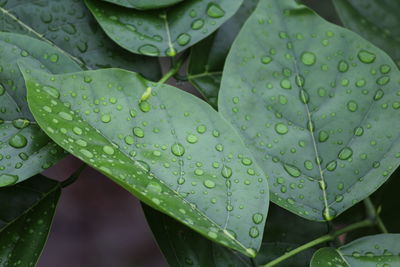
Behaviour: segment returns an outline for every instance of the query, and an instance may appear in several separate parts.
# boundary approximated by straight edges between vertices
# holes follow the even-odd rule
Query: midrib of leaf
[[[1,11],[4,15],[9,17],[9,18],[17,23],[24,28],[29,32],[30,32],[36,36],[41,40],[49,44],[57,49],[63,54],[72,59],[78,64],[81,66],[84,66],[84,63],[79,59],[75,57],[59,47],[49,40],[42,34],[39,33],[12,14],[5,9],[1,7],[0,8],[0,13]]]
[[[30,211],[39,205],[41,201],[42,201],[59,188],[59,184],[58,184],[55,186],[50,191],[43,193],[44,192],[40,192],[42,194],[41,198],[36,201],[35,203],[22,213],[16,217],[12,220],[8,222],[6,222],[6,224],[4,227],[0,228],[0,233],[6,229],[8,227],[18,220],[22,217],[29,213]],[[37,192],[36,190],[29,189],[30,191]],[[0,217],[0,219],[0,220],[5,221],[1,219]]]
[[[166,11],[163,11],[162,14],[162,18],[164,22],[164,24],[166,31],[168,42],[169,50],[172,51],[170,52],[175,51],[174,47],[171,40],[171,36],[169,26],[168,17],[166,16],[168,16]]]
[[[325,218],[331,218],[328,201],[327,197],[326,186],[324,175],[321,164],[319,159],[320,159],[318,148],[315,137],[314,132],[308,129],[313,146],[314,153],[316,157],[316,162],[318,167],[320,178],[319,182],[321,186],[320,186],[322,193],[324,207],[323,216]],[[294,60],[293,65],[296,76],[300,76],[300,74],[298,62],[297,53],[294,52],[295,48],[295,43],[292,39],[290,34],[288,34],[288,38],[293,45],[293,49],[289,49],[292,55]],[[308,103],[304,103],[305,109],[307,115],[308,121],[307,123],[313,123],[312,116],[309,107]],[[286,32],[290,32],[286,23],[284,19],[279,20]],[[276,0],[275,3],[279,6],[278,10],[283,10],[282,6],[279,4],[279,0]],[[297,87],[301,90],[303,90],[307,92],[302,85]]]
[[[196,204],[189,201],[182,197],[180,193],[168,186],[163,180],[156,176],[154,177],[167,188],[180,200],[186,205],[196,212],[200,216],[206,219],[218,229],[226,236],[239,246],[245,251],[251,255],[255,254],[248,248],[238,240],[224,228],[223,228],[217,223],[203,212],[204,211],[199,210]],[[112,143],[107,136],[102,133],[101,130],[95,127],[80,116],[79,116],[81,120],[87,123],[87,125],[95,131],[105,139],[112,147]],[[132,158],[123,151],[119,150],[129,161],[133,161],[134,165],[139,166],[143,171],[147,172],[147,169],[138,161]],[[117,181],[121,182],[124,188],[131,192],[132,189],[139,193],[141,193],[134,188],[131,188],[122,181],[120,181],[117,177],[113,176]],[[46,128],[38,121],[38,125],[46,132],[47,132]],[[95,91],[91,84],[90,86],[91,90]],[[79,113],[70,108],[74,113],[79,114]]]
[[[351,266],[347,261],[344,256],[344,253],[343,255],[339,249],[336,249],[336,251],[341,258],[348,266],[348,267],[352,267]]]

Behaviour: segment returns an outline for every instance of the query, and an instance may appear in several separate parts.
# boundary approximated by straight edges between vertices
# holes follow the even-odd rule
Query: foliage
[[[0,266],[34,266],[44,246],[62,187],[72,186],[86,165],[94,168],[142,201],[146,217],[156,239],[170,266],[398,266],[400,234],[388,233],[398,231],[399,218],[391,213],[396,209],[397,169],[400,163],[399,121],[400,103],[399,41],[397,34],[400,24],[396,14],[400,7],[395,0],[377,1],[333,0],[337,13],[347,29],[326,21],[309,8],[292,0],[73,0],[44,1],[0,0],[0,200]],[[85,164],[68,179],[60,183],[39,175],[69,153],[80,159]],[[204,100],[165,83],[173,77],[181,81],[177,86],[193,85]],[[169,69],[161,76],[160,59]],[[324,16],[335,18],[332,8]]]

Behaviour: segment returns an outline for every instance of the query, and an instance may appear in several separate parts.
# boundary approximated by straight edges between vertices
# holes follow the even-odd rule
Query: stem
[[[61,182],[61,187],[64,188],[65,188],[74,183],[80,176],[80,175],[85,168],[87,167],[86,163],[83,163],[70,177],[65,180]]]
[[[178,73],[180,69],[187,57],[185,53],[184,55],[181,56],[177,61],[173,62],[172,67],[159,81],[158,83],[161,84],[165,83],[166,81]]]
[[[366,210],[367,215],[372,219],[375,220],[376,225],[380,230],[383,233],[388,233],[388,231],[382,220],[379,215],[373,203],[370,198],[366,198],[364,201],[364,203]]]
[[[274,266],[291,257],[305,250],[320,244],[323,243],[334,240],[337,237],[345,233],[347,233],[361,228],[375,226],[374,221],[370,219],[367,219],[350,225],[341,229],[320,237],[292,250],[273,260],[265,265],[260,266],[263,267],[270,267]]]

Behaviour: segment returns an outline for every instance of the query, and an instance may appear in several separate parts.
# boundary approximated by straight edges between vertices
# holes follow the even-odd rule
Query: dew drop
[[[283,165],[283,166],[285,170],[290,176],[294,177],[298,178],[297,177],[301,176],[301,171],[296,167],[292,165],[286,164]]]
[[[18,133],[16,134],[10,138],[8,142],[10,146],[14,147],[15,148],[22,148],[26,146],[27,145],[27,141],[26,137],[21,134]]]
[[[188,44],[191,40],[191,36],[189,34],[185,33],[181,34],[180,34],[177,39],[177,43],[181,46],[184,46]]]
[[[186,139],[188,143],[193,144],[197,143],[198,141],[198,139],[196,135],[190,134],[189,134]]]
[[[207,15],[213,18],[220,18],[224,16],[225,15],[225,11],[217,4],[213,2],[212,2],[208,4],[207,11]]]
[[[203,183],[205,187],[210,188],[210,189],[215,187],[215,182],[214,182],[210,180],[205,180]]]
[[[275,126],[275,130],[278,134],[283,135],[287,133],[288,132],[288,128],[285,124],[281,123],[277,123]]]
[[[250,237],[255,238],[257,238],[259,235],[259,230],[255,227],[251,227],[249,231],[249,233]]]
[[[132,131],[133,131],[133,133],[136,137],[143,138],[145,134],[144,133],[143,129],[139,127],[134,127]]]
[[[12,121],[13,126],[18,129],[22,129],[27,127],[30,123],[30,121],[26,119],[16,119]]]
[[[72,115],[68,114],[70,113],[63,112],[59,112],[58,115],[62,118],[69,121],[72,121],[73,118]]]
[[[316,57],[314,53],[310,52],[303,52],[301,56],[301,60],[303,64],[309,66],[314,65],[316,61]]]
[[[101,121],[104,123],[109,123],[111,120],[111,115],[109,114],[104,114],[103,116],[102,114]]]
[[[338,157],[340,157],[338,158],[342,160],[346,160],[348,159],[352,156],[353,152],[351,148],[350,147],[346,147],[344,148],[340,151]]]
[[[347,103],[347,109],[352,112],[358,111],[357,110],[358,108],[358,104],[354,101],[352,100]]]
[[[103,146],[103,150],[106,154],[111,155],[113,155],[115,152],[113,148],[114,147],[109,146],[105,145],[107,146]]]
[[[253,222],[256,224],[260,224],[263,220],[263,215],[260,213],[255,213],[252,217]]]
[[[146,185],[146,190],[148,190],[150,192],[158,194],[162,193],[162,188],[160,184],[156,182],[149,182],[147,186]]]
[[[364,63],[369,64],[374,62],[376,58],[376,55],[373,53],[369,51],[365,50],[360,50],[358,53],[358,57],[360,61]]]
[[[7,174],[1,174],[0,177],[0,187],[8,186],[11,185],[15,184],[18,180],[19,177],[15,175]]]
[[[229,166],[225,165],[223,165],[221,172],[221,174],[224,178],[229,179],[232,175],[232,170]]]
[[[349,68],[349,66],[347,62],[343,60],[340,60],[338,64],[338,70],[341,72],[347,72]]]
[[[336,215],[337,214],[335,210],[331,208],[324,208],[323,213],[323,217],[326,221],[330,221],[334,219]]]
[[[185,152],[185,149],[182,144],[178,143],[176,143],[171,146],[171,152],[175,155],[179,157],[183,156]]]
[[[145,113],[150,111],[151,109],[151,107],[149,103],[147,102],[149,101],[142,101],[139,103],[139,107],[142,112],[146,112]]]
[[[47,86],[43,86],[43,88],[42,89],[51,96],[55,98],[59,98],[60,97],[60,93],[59,93],[58,89],[57,89],[53,87]]]
[[[193,21],[191,25],[191,28],[194,30],[198,30],[202,28],[204,24],[204,20],[202,19],[198,19],[194,21]]]
[[[319,132],[318,137],[319,142],[326,142],[329,138],[329,133],[327,131],[323,131],[323,130]]]
[[[309,102],[309,97],[308,93],[304,90],[302,90],[304,89],[300,90],[299,96],[302,103],[304,104],[308,104]]]
[[[159,49],[155,46],[150,44],[145,44],[147,45],[142,45],[138,50],[141,54],[149,56],[158,56],[160,53]]]
[[[374,96],[374,100],[377,101],[381,99],[382,99],[382,98],[384,95],[384,91],[382,89],[378,89],[375,94]]]

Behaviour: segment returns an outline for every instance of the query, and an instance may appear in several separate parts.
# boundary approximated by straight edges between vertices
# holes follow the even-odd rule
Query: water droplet
[[[134,127],[133,130],[133,134],[138,137],[141,138],[143,138],[145,134],[144,133],[143,129],[139,127]]]
[[[319,142],[326,142],[329,138],[329,133],[327,131],[323,131],[323,130],[319,132],[318,137]]]
[[[360,61],[364,63],[369,64],[374,62],[376,58],[376,55],[373,53],[369,51],[365,50],[360,50],[358,54],[358,57]]]
[[[188,143],[192,144],[197,143],[198,139],[196,135],[190,134],[189,134],[186,139]]]
[[[13,126],[18,129],[22,129],[27,127],[30,123],[30,121],[26,119],[16,119],[12,121]]]
[[[286,164],[283,165],[283,166],[285,170],[289,175],[293,177],[297,177],[301,176],[301,171],[296,167],[292,165]]]
[[[343,60],[340,60],[338,64],[338,70],[341,72],[347,72],[349,68],[349,66],[347,62]]]
[[[6,91],[4,87],[0,84],[0,96],[4,95],[5,91]],[[0,69],[1,71],[1,67]]]
[[[252,218],[254,223],[256,224],[260,224],[263,220],[263,215],[260,213],[255,213]]]
[[[19,177],[15,175],[7,174],[1,174],[0,177],[0,187],[8,186],[11,185],[15,184],[18,180]]]
[[[81,149],[79,150],[81,154],[82,154],[86,157],[89,158],[93,158],[94,155],[92,154],[93,153],[85,149]]]
[[[150,192],[158,194],[162,193],[162,188],[160,184],[156,182],[149,182],[147,186],[146,185],[146,190],[148,190]]]
[[[202,19],[198,19],[192,22],[194,23],[191,24],[191,28],[194,30],[198,30],[202,28],[204,24],[204,20]]]
[[[58,115],[62,118],[66,120],[71,121],[73,119],[72,115],[68,114],[70,113],[63,112],[59,112]]]
[[[149,56],[159,56],[160,52],[158,48],[156,46],[149,44],[145,44],[147,45],[142,45],[138,50],[141,54]]]
[[[354,101],[352,100],[347,103],[347,107],[349,111],[353,112],[357,111],[358,107],[358,104]]]
[[[60,94],[58,90],[59,89],[57,89],[53,87],[47,86],[43,86],[42,89],[51,96],[55,98],[59,98]]]
[[[103,116],[102,114],[101,121],[105,123],[109,123],[111,120],[111,115],[109,114],[104,114]]]
[[[18,133],[16,134],[10,138],[8,142],[9,144],[10,145],[15,148],[22,148],[26,146],[27,145],[27,141],[26,137],[21,134]]]
[[[197,132],[201,134],[205,133],[207,129],[205,125],[199,125],[197,128]]]
[[[207,15],[213,18],[220,18],[224,16],[225,15],[225,11],[217,4],[212,2],[208,4],[207,11]]]
[[[384,91],[382,89],[378,89],[375,94],[374,96],[374,100],[377,101],[381,99],[382,99],[382,98],[384,95]]]
[[[358,136],[362,136],[364,132],[364,131],[363,127],[356,127],[354,130],[354,135]]]
[[[301,60],[303,64],[309,66],[314,65],[316,61],[316,57],[314,53],[310,52],[303,52],[301,56]]]
[[[191,40],[191,36],[189,34],[185,33],[181,34],[180,34],[177,39],[177,43],[182,46],[183,46],[187,45],[190,41]]]
[[[210,188],[210,189],[215,187],[215,183],[213,181],[209,180],[205,180],[203,183],[205,187]]]
[[[78,135],[81,135],[83,132],[81,128],[75,126],[73,129],[73,132]]]
[[[277,123],[275,126],[275,130],[278,134],[283,135],[287,133],[288,132],[288,128],[285,124],[281,123]]]
[[[142,112],[146,112],[145,113],[150,111],[151,109],[151,105],[146,101],[142,101],[139,103],[139,107]]]
[[[299,94],[301,102],[304,104],[308,104],[309,102],[309,97],[308,93],[304,90],[302,89]]]
[[[182,144],[178,143],[175,143],[175,144],[171,146],[171,152],[175,155],[179,157],[183,156],[185,152],[185,149]]]
[[[280,85],[283,89],[291,89],[292,87],[290,80],[286,79],[282,79],[284,80],[281,80]]]
[[[264,64],[269,64],[272,60],[273,59],[269,56],[265,56],[261,58],[261,62]]]
[[[111,155],[113,155],[115,152],[113,148],[114,147],[109,146],[105,145],[107,146],[103,146],[103,150],[106,154]]]
[[[224,178],[229,179],[232,175],[232,170],[229,166],[225,165],[223,165],[221,172],[221,174]]]
[[[58,62],[59,58],[60,57],[56,54],[52,54],[50,57],[50,61],[54,63]]]
[[[250,237],[255,238],[257,238],[259,235],[259,229],[258,231],[257,227],[251,227],[249,231],[249,233]]]
[[[339,159],[343,160],[347,160],[348,159],[352,156],[353,152],[351,148],[350,147],[346,147],[344,148],[340,151],[338,155]]]

